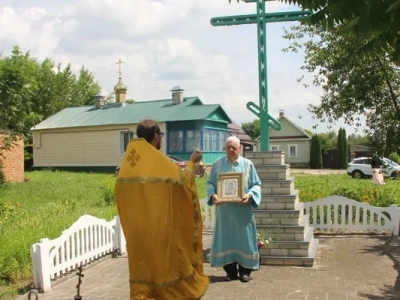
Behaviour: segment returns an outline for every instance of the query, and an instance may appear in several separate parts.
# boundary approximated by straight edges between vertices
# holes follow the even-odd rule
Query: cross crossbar
[[[282,12],[266,13],[266,2],[271,0],[243,0],[247,3],[256,3],[256,14],[231,16],[215,17],[210,20],[210,23],[214,26],[224,26],[248,24],[257,24],[258,52],[259,87],[259,106],[252,102],[248,102],[246,107],[260,119],[260,151],[269,151],[269,129],[281,130],[281,126],[280,122],[272,117],[268,112],[268,103],[267,58],[266,27],[266,23],[292,21],[296,21],[308,16],[312,15],[312,12],[307,10]]]
[[[215,17],[211,18],[210,23],[214,26],[224,26],[235,25],[250,24],[254,24],[258,22],[257,14],[251,14],[249,15],[241,15],[231,16]],[[296,21],[304,17],[309,16],[313,13],[310,11],[307,10],[303,11],[296,11],[286,12],[264,13],[264,20],[266,23],[279,22]]]

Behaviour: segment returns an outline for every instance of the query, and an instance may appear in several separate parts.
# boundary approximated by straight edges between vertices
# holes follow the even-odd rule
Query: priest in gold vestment
[[[149,299],[162,300],[175,300],[200,299],[204,294],[208,286],[209,280],[203,271],[202,220],[197,191],[193,174],[194,164],[201,160],[201,155],[194,150],[186,168],[182,170],[160,152],[162,134],[157,124],[151,120],[145,120],[137,126],[137,134],[139,138],[129,142],[116,182],[116,203],[127,246],[129,269],[130,299],[141,300]]]

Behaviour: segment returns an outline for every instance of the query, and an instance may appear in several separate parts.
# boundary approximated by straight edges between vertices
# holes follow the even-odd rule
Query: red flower
[[[258,242],[258,249],[260,249],[263,245],[263,243],[259,241]]]

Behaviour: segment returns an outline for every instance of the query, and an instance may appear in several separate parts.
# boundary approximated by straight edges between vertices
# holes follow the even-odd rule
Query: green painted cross
[[[276,130],[281,130],[281,123],[268,114],[268,108],[267,61],[266,23],[275,22],[296,21],[312,14],[312,11],[293,11],[287,12],[265,13],[265,2],[270,0],[243,0],[247,3],[256,2],[257,8],[257,14],[232,16],[216,17],[212,18],[210,22],[214,26],[223,26],[249,24],[253,24],[257,23],[258,43],[258,60],[259,82],[259,106],[252,102],[248,102],[246,107],[260,119],[260,127],[261,151],[269,151],[269,129],[270,127]]]

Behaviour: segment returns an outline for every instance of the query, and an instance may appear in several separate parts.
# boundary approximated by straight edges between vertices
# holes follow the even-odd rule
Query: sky
[[[2,0],[0,6],[0,52],[8,56],[14,46],[18,44],[23,52],[30,51],[39,61],[48,57],[65,66],[70,62],[76,72],[83,66],[91,71],[101,87],[103,95],[109,95],[118,80],[118,60],[122,59],[122,81],[128,87],[127,100],[144,101],[171,98],[171,88],[179,85],[184,91],[184,96],[197,96],[206,104],[220,104],[234,122],[238,124],[253,121],[257,117],[245,107],[249,100],[259,105],[258,92],[257,31],[255,25],[225,26],[215,27],[210,24],[211,17],[247,14],[253,14],[256,10],[255,3],[238,3],[234,0],[230,5],[227,0],[58,0]],[[267,60],[269,100],[269,114],[277,118],[280,110],[284,110],[284,114],[300,127],[317,132],[324,132],[344,126],[348,134],[353,133],[354,129],[339,122],[331,128],[317,122],[307,110],[309,104],[319,105],[322,89],[313,87],[306,88],[296,80],[304,75],[306,83],[311,83],[312,75],[301,70],[304,53],[285,53],[281,50],[289,45],[289,41],[282,38],[284,28],[295,26],[297,22],[269,23],[267,27]],[[299,10],[295,7],[270,0],[267,4],[267,12],[281,12]],[[312,128],[318,124],[317,130]]]

